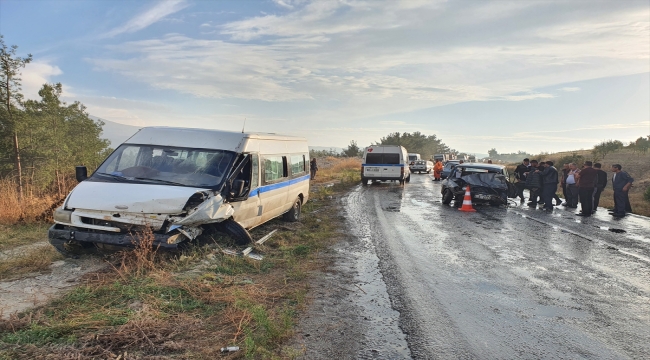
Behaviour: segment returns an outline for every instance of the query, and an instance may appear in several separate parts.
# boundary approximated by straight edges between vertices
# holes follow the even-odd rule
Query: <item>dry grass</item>
[[[259,359],[293,358],[299,354],[283,349],[282,343],[291,336],[296,316],[306,303],[310,272],[325,266],[318,254],[338,239],[341,218],[332,197],[314,193],[312,200],[303,206],[303,220],[298,223],[286,223],[276,219],[254,230],[252,236],[257,239],[273,229],[280,229],[270,240],[255,250],[265,256],[262,261],[225,255],[219,250],[226,243],[217,237],[210,245],[193,248],[176,255],[157,251],[151,247],[138,247],[135,251],[120,253],[113,257],[113,270],[85,275],[82,286],[49,304],[0,322],[0,359],[96,359],[170,359],[254,358]],[[226,346],[240,346],[242,350],[231,354],[220,354],[219,349]],[[332,194],[345,189],[343,184],[327,189]],[[342,180],[346,178],[332,173],[328,179]],[[350,166],[336,162],[335,166],[344,171]],[[146,242],[149,237],[145,234],[139,239]]]
[[[42,246],[29,247],[17,252],[12,253],[10,257],[5,257],[0,254],[0,280],[4,280],[18,278],[26,274],[43,272],[48,270],[53,261],[62,259],[62,257],[49,243]]]
[[[343,158],[327,157],[325,158],[317,159],[319,169],[317,173],[316,178],[312,180],[312,184],[334,183],[347,182],[356,182],[360,181],[361,165],[362,161],[361,158]]]
[[[22,200],[19,199],[16,184],[8,179],[0,179],[0,224],[30,223],[47,220],[51,217],[52,212],[64,199],[65,195],[53,194],[53,192],[45,191],[36,193],[28,191]]]
[[[30,224],[26,224],[6,225],[0,224],[0,252],[6,251],[15,247],[45,242],[47,241],[47,230],[50,225],[45,223],[34,223]]]

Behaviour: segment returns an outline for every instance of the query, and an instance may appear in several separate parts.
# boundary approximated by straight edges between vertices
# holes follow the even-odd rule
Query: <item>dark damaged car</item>
[[[467,185],[469,184],[472,204],[507,205],[508,199],[516,197],[516,191],[513,185],[508,180],[508,174],[505,166],[492,164],[465,163],[456,165],[451,171],[448,177],[442,181],[441,186],[442,200],[443,204],[449,204],[454,200],[458,206],[462,202]]]

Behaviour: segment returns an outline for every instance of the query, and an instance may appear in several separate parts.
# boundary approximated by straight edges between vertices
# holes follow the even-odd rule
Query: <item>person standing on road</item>
[[[563,168],[561,171],[560,183],[561,185],[562,191],[565,201],[562,205],[566,206],[568,204],[567,202],[568,196],[566,180],[569,172],[570,170],[569,165],[570,164],[567,163],[563,164]]]
[[[569,163],[569,172],[567,173],[566,184],[567,195],[566,200],[566,208],[577,208],[578,201],[579,197],[579,193],[577,185],[577,181],[580,171],[575,163]]]
[[[533,207],[537,207],[537,200],[540,190],[542,186],[542,179],[540,174],[537,170],[539,161],[535,160],[530,161],[531,168],[529,173],[527,173],[526,182],[526,188],[528,188],[530,193],[529,198],[528,206]]]
[[[594,167],[597,171],[597,181],[595,190],[594,194],[593,209],[594,212],[597,211],[598,206],[600,197],[602,192],[606,187],[607,183],[607,173],[601,169],[602,164],[598,163],[594,163]]]
[[[440,181],[441,179],[441,175],[443,168],[442,162],[440,160],[436,160],[436,162],[434,166],[434,181]]]
[[[517,189],[517,195],[520,199],[521,204],[525,201],[523,192],[525,188],[527,174],[530,172],[530,160],[526,157],[521,164],[519,164],[515,170],[515,177],[516,181],[515,185]]]
[[[545,166],[541,172],[542,180],[543,184],[542,191],[542,200],[544,204],[544,209],[547,211],[553,211],[553,206],[552,202],[556,192],[558,183],[558,174],[557,169],[552,165],[555,164],[551,161],[547,161]],[[535,171],[540,173],[540,170]]]
[[[623,217],[626,215],[626,211],[631,212],[631,207],[629,204],[629,197],[628,192],[634,180],[627,172],[622,171],[622,166],[619,164],[614,164],[612,167],[613,176],[612,181],[614,193],[614,198],[615,206],[614,211],[611,215],[615,217]]]
[[[593,197],[597,182],[598,171],[591,166],[593,165],[591,161],[585,161],[583,168],[578,175],[578,182],[579,196],[581,207],[581,212],[576,215],[587,217],[592,215],[593,211]]]
[[[545,205],[544,200],[542,196],[543,192],[544,182],[543,183],[543,178],[541,178],[541,174],[546,166],[546,165],[545,161],[540,161],[542,162],[539,162],[536,169],[539,170],[540,174],[541,182],[541,186],[536,193],[537,204],[540,205]]]
[[[314,180],[318,169],[316,158],[312,158],[312,159],[310,162],[310,179],[313,180]]]

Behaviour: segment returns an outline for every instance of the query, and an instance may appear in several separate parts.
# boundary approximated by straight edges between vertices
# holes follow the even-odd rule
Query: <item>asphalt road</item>
[[[345,301],[353,303],[358,331],[362,333],[358,345],[348,352],[348,358],[488,359],[628,359],[648,359],[650,352],[650,219],[636,216],[615,220],[603,208],[592,218],[575,217],[575,210],[559,207],[551,214],[526,207],[477,207],[477,213],[465,213],[441,203],[440,186],[427,175],[413,174],[411,182],[402,187],[395,183],[383,183],[356,187],[342,202],[355,242],[347,249],[341,249],[355,275],[348,287],[351,293]]]

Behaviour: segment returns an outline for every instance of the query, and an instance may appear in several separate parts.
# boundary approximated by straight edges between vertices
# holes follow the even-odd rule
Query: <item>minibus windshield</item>
[[[233,152],[221,150],[181,148],[159,145],[122,144],[96,171],[92,176],[100,178],[104,181],[123,181],[169,185],[214,188],[220,186],[226,178],[232,164],[234,156]]]

